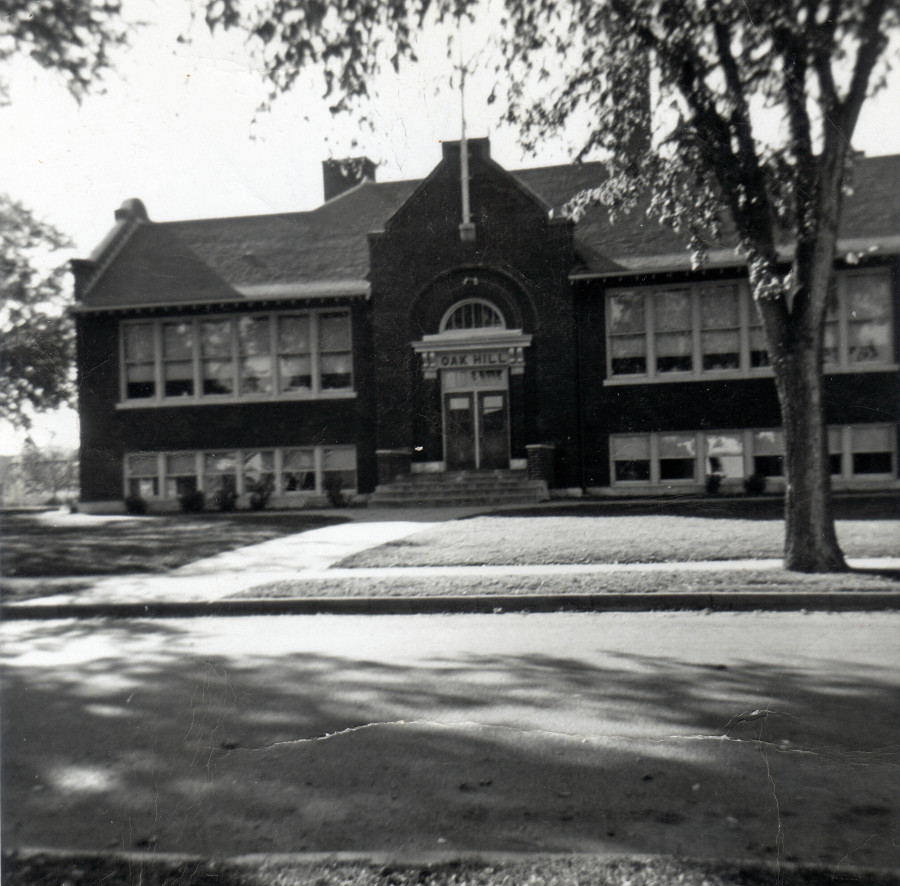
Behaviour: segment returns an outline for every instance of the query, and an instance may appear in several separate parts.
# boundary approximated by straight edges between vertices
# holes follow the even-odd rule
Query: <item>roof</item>
[[[156,223],[137,218],[121,220],[91,257],[93,272],[83,289],[86,309],[124,306],[114,293],[129,291],[128,307],[158,304],[195,304],[209,299],[247,301],[297,297],[342,297],[368,294],[369,233],[380,229],[421,184],[421,180],[378,183],[368,180],[313,210],[304,212]],[[613,222],[604,206],[591,206],[575,226],[575,246],[579,260],[573,278],[690,269],[686,240],[651,218],[641,206]],[[845,199],[840,236],[844,250],[900,252],[900,155],[860,159],[855,168],[853,190]],[[556,211],[580,191],[601,185],[606,174],[601,163],[520,169],[509,174]],[[740,265],[732,237],[709,253],[710,266]],[[118,257],[129,254],[127,287],[113,286]]]

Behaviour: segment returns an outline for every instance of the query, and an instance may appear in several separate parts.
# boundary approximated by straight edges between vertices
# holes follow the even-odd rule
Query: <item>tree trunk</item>
[[[775,373],[783,424],[785,449],[785,532],[784,567],[789,570],[811,573],[844,571],[848,568],[837,540],[831,507],[831,477],[827,430],[822,403],[822,375],[819,363],[819,348],[809,345],[795,349],[782,360],[775,362]]]

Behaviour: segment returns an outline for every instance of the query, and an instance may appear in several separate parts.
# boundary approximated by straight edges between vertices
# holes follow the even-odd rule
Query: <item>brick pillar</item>
[[[551,444],[530,444],[525,447],[527,455],[527,480],[542,480],[546,482],[548,488],[553,488],[555,484],[555,446]]]
[[[378,483],[383,484],[389,483],[397,478],[409,475],[411,468],[411,451],[407,449],[384,449],[386,450],[376,450]]]

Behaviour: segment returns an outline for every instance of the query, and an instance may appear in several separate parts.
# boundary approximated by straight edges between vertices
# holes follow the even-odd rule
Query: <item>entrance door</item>
[[[475,469],[476,465],[474,396],[474,392],[462,392],[445,395],[444,425],[445,437],[445,458],[448,469],[453,470]]]
[[[501,391],[478,391],[477,395],[478,407],[478,424],[479,428],[478,447],[479,467],[487,469],[504,469],[509,467],[509,456],[507,394]]]
[[[444,394],[445,461],[448,470],[493,469],[506,469],[509,463],[508,418],[507,392],[502,391],[463,391]]]

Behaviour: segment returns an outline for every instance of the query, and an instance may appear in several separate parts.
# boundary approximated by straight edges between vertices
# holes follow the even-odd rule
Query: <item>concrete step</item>
[[[410,507],[477,506],[497,504],[528,504],[543,501],[549,498],[545,482],[527,480],[524,473],[519,471],[485,471],[481,472],[458,472],[409,475],[378,487],[370,498],[369,505],[373,507]]]

